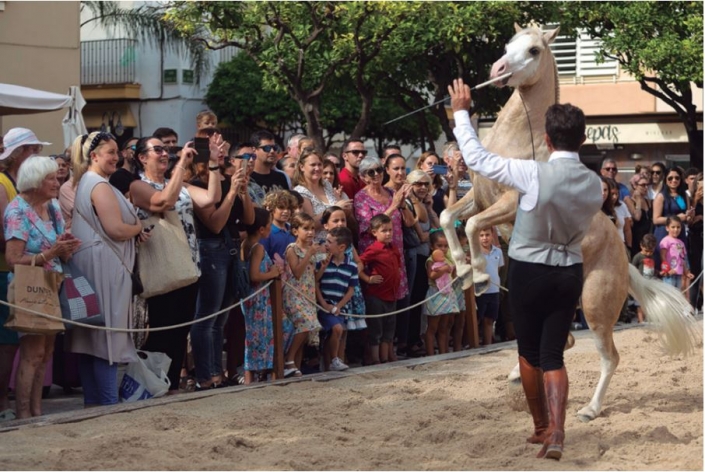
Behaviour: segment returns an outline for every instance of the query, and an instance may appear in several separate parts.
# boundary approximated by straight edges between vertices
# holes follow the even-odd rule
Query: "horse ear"
[[[552,30],[547,31],[543,34],[545,41],[546,39],[547,44],[551,44],[555,39],[557,37],[560,30],[559,26]]]
[[[514,24],[515,32],[516,33],[518,33],[522,31],[523,29],[519,24],[515,22]]]

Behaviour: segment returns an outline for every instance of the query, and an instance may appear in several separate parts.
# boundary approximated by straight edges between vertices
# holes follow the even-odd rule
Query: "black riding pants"
[[[509,265],[508,282],[510,308],[517,338],[519,355],[525,358],[532,366],[540,367],[545,371],[556,370],[563,367],[563,351],[583,286],[583,265],[577,264],[567,267],[553,266],[519,261],[512,259]]]

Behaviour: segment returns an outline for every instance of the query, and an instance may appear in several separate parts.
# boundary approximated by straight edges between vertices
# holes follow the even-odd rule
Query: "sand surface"
[[[591,337],[582,337],[566,355],[570,384],[565,450],[561,462],[533,458],[540,447],[524,443],[531,430],[531,417],[512,402],[514,390],[505,379],[516,362],[516,352],[509,349],[484,355],[362,374],[326,382],[304,382],[222,394],[67,424],[25,428],[0,434],[1,466],[9,470],[37,469],[214,470],[262,469],[423,470],[433,469],[510,470],[703,470],[703,347],[689,358],[670,358],[660,355],[656,335],[643,328],[620,331],[614,335],[622,360],[607,393],[602,414],[591,423],[581,423],[574,413],[589,401],[599,376],[599,360]]]

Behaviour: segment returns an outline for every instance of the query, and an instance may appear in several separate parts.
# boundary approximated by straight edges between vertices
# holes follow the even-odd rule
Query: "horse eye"
[[[529,51],[529,53],[533,56],[537,56],[539,53],[540,52],[538,48],[534,47],[532,47]]]

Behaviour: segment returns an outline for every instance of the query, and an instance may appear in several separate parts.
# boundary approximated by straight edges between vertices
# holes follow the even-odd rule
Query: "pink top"
[[[666,250],[666,257],[663,262],[668,262],[671,269],[675,269],[676,275],[683,275],[684,271],[686,255],[686,250],[683,243],[680,239],[667,236],[660,241],[660,248]]]
[[[436,279],[435,280],[436,287],[440,290],[439,291],[445,294],[450,294],[452,291],[452,281],[451,277],[449,273],[445,273]],[[445,267],[449,265],[445,262],[434,262],[431,267],[432,270],[436,270]]]

